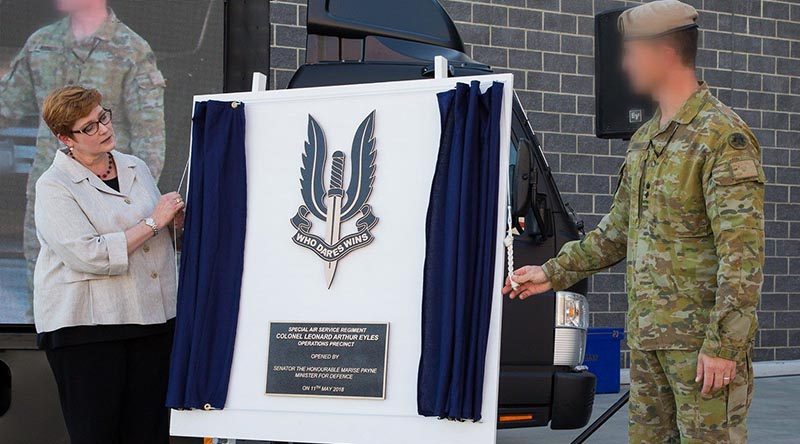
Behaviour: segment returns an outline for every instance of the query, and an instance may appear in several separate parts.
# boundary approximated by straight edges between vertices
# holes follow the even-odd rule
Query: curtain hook
[[[233,101],[232,103],[231,101],[231,107],[234,109],[238,108],[238,107],[240,104],[241,103],[237,101]]]

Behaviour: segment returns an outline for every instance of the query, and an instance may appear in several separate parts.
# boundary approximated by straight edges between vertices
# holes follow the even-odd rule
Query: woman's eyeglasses
[[[82,133],[88,136],[93,136],[98,132],[99,128],[99,124],[108,125],[112,120],[112,110],[104,108],[97,121],[91,122],[85,125],[82,129],[73,131],[72,134],[78,133]]]

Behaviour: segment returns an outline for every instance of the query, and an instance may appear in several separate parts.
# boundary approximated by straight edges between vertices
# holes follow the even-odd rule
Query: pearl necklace
[[[113,170],[114,166],[114,161],[113,156],[111,153],[107,153],[108,157],[108,167],[105,173],[101,174],[95,174],[99,177],[104,180],[110,175]],[[71,148],[68,153],[69,153],[69,156],[80,163],[75,157],[73,152]]]

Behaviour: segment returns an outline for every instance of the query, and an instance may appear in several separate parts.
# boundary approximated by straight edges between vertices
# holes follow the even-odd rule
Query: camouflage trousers
[[[653,351],[631,350],[629,422],[629,443],[634,444],[696,444],[703,443],[726,444],[742,444],[747,442],[747,430],[746,419],[753,392],[753,374],[750,354],[741,362],[737,363],[737,375],[727,387],[709,395],[700,394],[702,383],[695,382],[698,351],[674,350],[659,350]]]
[[[23,237],[23,247],[27,270],[28,296],[29,300],[27,318],[33,320],[33,279],[35,267],[40,247],[39,241],[36,232],[34,214],[34,203],[35,195],[33,191],[29,189],[24,222]]]

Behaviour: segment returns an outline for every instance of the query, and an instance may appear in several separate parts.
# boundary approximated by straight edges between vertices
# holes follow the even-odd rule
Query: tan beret
[[[698,13],[694,7],[676,0],[657,0],[623,11],[618,20],[618,27],[625,40],[655,38],[680,30],[698,27],[697,23]]]

